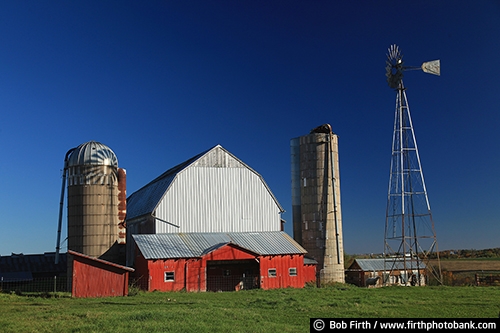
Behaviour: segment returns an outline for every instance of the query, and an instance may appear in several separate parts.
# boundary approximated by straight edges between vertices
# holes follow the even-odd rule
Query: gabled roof
[[[154,211],[167,191],[178,175],[193,164],[200,160],[212,151],[218,150],[225,154],[229,155],[234,163],[240,166],[248,169],[254,173],[260,178],[281,211],[283,211],[283,209],[268,187],[262,176],[225,149],[221,145],[217,145],[179,164],[168,170],[132,194],[127,199],[127,215],[126,219],[129,220],[145,215],[151,215]],[[215,162],[208,162],[203,166],[220,167],[218,164],[210,165],[210,163],[217,163]]]
[[[74,251],[70,250],[68,250],[68,254],[72,255],[77,258],[82,259],[84,259],[91,263],[92,266],[95,266],[96,264],[100,264],[105,267],[107,266],[116,269],[124,271],[134,272],[135,270],[134,268],[128,267],[111,262],[101,259],[97,258]]]
[[[283,231],[275,232],[248,232],[226,233],[181,233],[159,234],[140,234],[132,235],[140,251],[146,259],[194,258],[200,257],[213,250],[229,243],[232,243],[242,248],[261,255],[304,254],[308,252]]]
[[[355,259],[355,263],[357,263],[362,271],[373,271],[396,270],[404,270],[404,264],[403,260],[399,259],[393,259],[395,260],[380,258],[374,259]],[[422,269],[426,268],[425,264],[421,260],[418,261],[414,259],[407,259],[406,262],[406,269],[412,268],[413,269]]]

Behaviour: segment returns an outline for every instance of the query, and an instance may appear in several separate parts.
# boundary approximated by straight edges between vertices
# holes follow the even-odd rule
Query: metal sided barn
[[[136,268],[134,279],[149,279],[149,290],[183,289],[204,291],[218,289],[210,285],[210,275],[238,274],[240,279],[245,278],[244,285],[249,275],[262,280],[258,284],[261,289],[295,285],[303,288],[305,278],[300,276],[304,271],[304,249],[283,231],[283,221],[281,215],[284,211],[262,176],[220,145],[217,145],[168,170],[132,194],[127,199],[127,266]],[[286,274],[299,274],[297,283],[286,282]],[[184,276],[165,287],[164,280],[170,280],[172,271],[175,277]],[[268,275],[281,274],[281,282],[277,279],[268,279]],[[251,236],[255,242],[261,242],[259,248],[250,243]],[[220,288],[235,290],[235,286],[225,285]],[[306,272],[316,269],[307,265]],[[224,257],[228,253],[234,253],[232,257]],[[161,280],[161,286],[153,285]],[[281,268],[292,269],[285,272]]]

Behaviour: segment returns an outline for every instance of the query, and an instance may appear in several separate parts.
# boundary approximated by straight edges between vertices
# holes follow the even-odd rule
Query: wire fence
[[[186,290],[186,289],[212,292],[233,291],[257,289],[260,288],[259,276],[248,275],[244,277],[238,276],[211,275],[206,277],[206,279],[203,284],[200,283],[195,286],[195,285],[186,286],[185,284],[177,285],[177,290]],[[145,291],[154,291],[149,289],[150,288],[148,279],[140,278],[139,279],[129,278],[129,293],[131,289],[137,289]]]
[[[26,279],[16,279],[0,277],[0,292],[7,293],[15,293],[21,295],[55,293],[66,293],[71,292],[71,281],[65,276],[55,276],[51,277],[41,277]],[[259,288],[258,277],[256,276],[239,277],[219,276],[208,276],[206,283],[206,291],[230,291],[245,290]],[[148,290],[148,280],[141,280],[129,279],[129,287],[135,289]]]
[[[70,282],[67,277],[54,276],[52,277],[43,277],[28,279],[20,279],[20,280],[0,278],[0,292],[21,294],[40,293],[64,293],[71,292]],[[466,285],[477,286],[500,286],[500,276],[499,272],[485,273],[468,272],[462,274],[446,272],[444,274],[445,285],[462,286]],[[238,277],[214,276],[207,277],[206,285],[207,291],[226,291],[245,290],[259,288],[258,277],[249,276],[245,278]],[[137,288],[143,290],[148,290],[147,280],[139,281],[131,279],[129,284],[130,288]]]

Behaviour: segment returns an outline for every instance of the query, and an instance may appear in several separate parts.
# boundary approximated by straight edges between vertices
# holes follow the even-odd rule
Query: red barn
[[[134,277],[147,290],[219,291],[258,288],[304,287],[305,283],[316,282],[316,263],[304,258],[306,250],[283,231],[283,209],[262,176],[220,145],[217,145],[169,169],[132,194],[127,199],[127,266],[137,268]]]
[[[266,289],[283,288],[289,287],[300,288],[304,287],[305,283],[315,279],[315,274],[311,276],[311,272],[315,272],[315,267],[311,268],[312,262],[305,264],[304,259],[305,250],[289,236],[284,231],[271,232],[200,233],[141,234],[132,236],[137,247],[135,262],[135,271],[134,276],[141,287],[146,290],[173,291],[185,290],[190,291],[229,291],[258,288]]]
[[[133,272],[135,269],[115,264],[110,262],[85,255],[74,251],[68,250],[70,257],[69,261],[72,280],[71,285],[72,297],[88,297],[126,296],[128,293],[128,286],[129,272]]]

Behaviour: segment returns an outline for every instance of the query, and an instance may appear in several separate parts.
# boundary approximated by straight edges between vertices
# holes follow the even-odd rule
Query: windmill
[[[389,87],[396,90],[396,104],[392,145],[391,169],[389,183],[384,242],[384,271],[389,273],[383,280],[383,284],[395,283],[390,279],[400,279],[399,283],[406,285],[422,285],[426,279],[420,274],[422,268],[427,267],[427,272],[433,275],[436,280],[441,284],[441,272],[436,234],[422,169],[405,88],[403,82],[403,72],[409,70],[419,70],[436,75],[440,75],[440,61],[436,60],[423,63],[420,67],[408,67],[404,65],[403,57],[397,45],[391,45],[388,50],[386,65],[386,76]],[[431,257],[436,264],[430,264]]]

